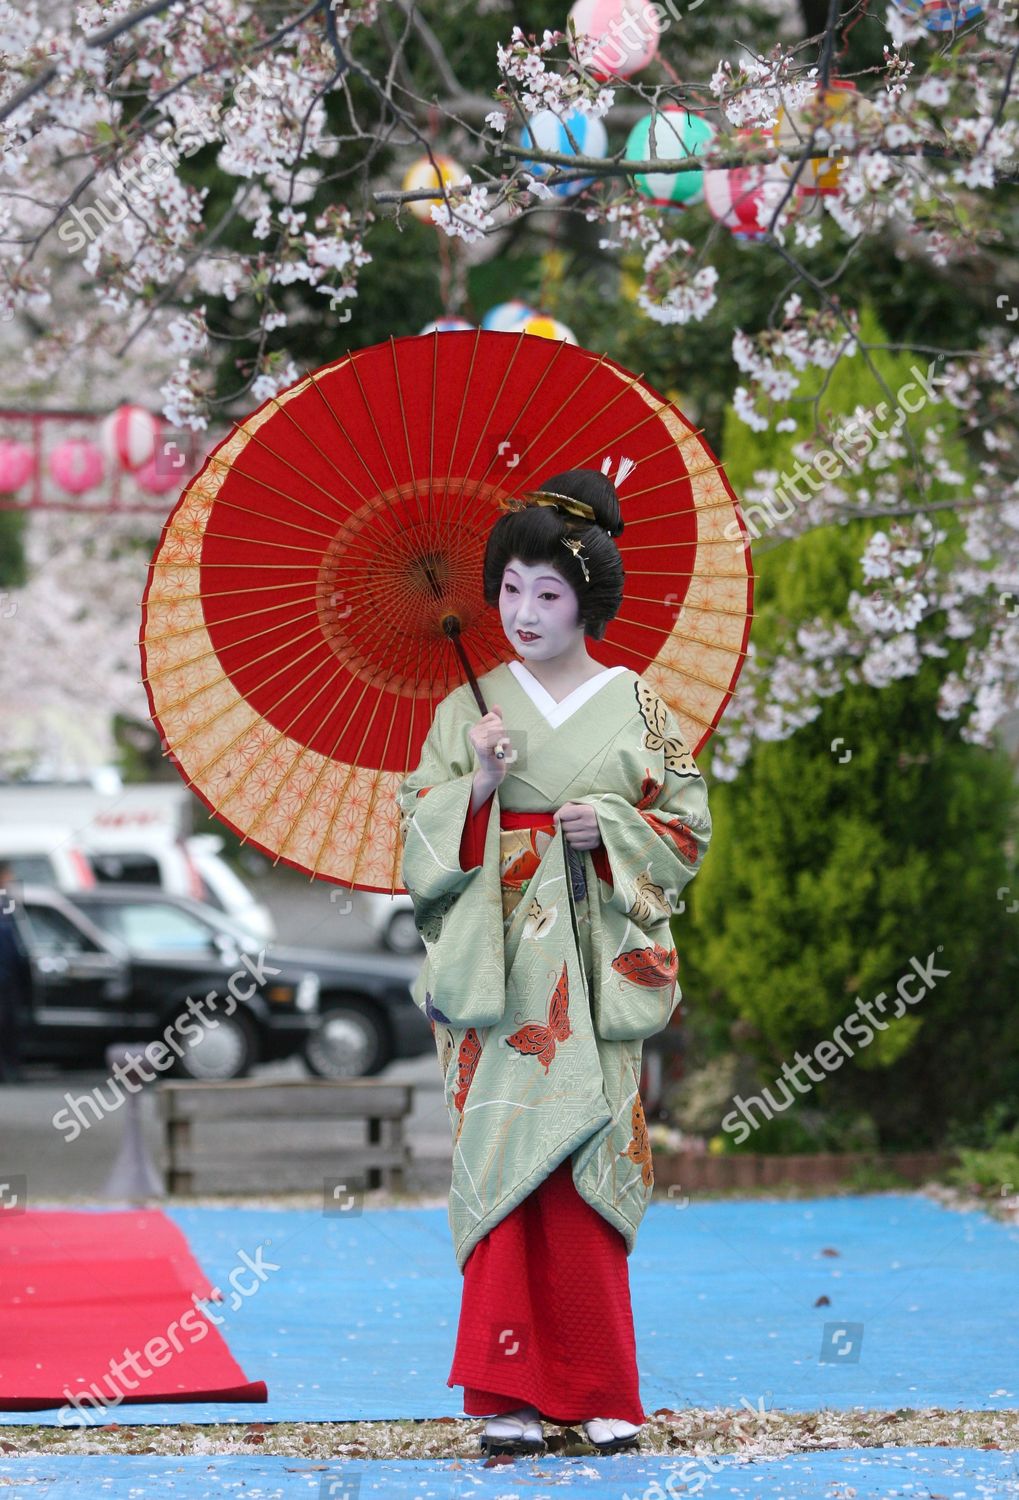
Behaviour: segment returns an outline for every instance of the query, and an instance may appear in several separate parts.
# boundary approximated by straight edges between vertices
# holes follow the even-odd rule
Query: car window
[[[15,878],[24,883],[43,885],[54,885],[54,874],[51,860],[46,854],[38,855],[21,855],[5,856],[2,862],[12,870]]]
[[[142,853],[92,853],[87,857],[97,880],[102,883],[131,883],[161,885],[161,872],[159,862],[154,856]]]
[[[91,919],[135,950],[183,953],[207,953],[216,951],[211,928],[189,913],[171,905],[155,902],[96,903],[88,908]]]
[[[38,955],[47,956],[100,951],[97,945],[60,911],[43,906],[29,905],[24,908],[22,913],[33,952]]]

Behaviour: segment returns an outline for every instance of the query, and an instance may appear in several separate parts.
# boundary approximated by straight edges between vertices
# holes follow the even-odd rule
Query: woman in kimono
[[[681,996],[669,919],[679,894],[700,866],[712,831],[704,783],[671,711],[649,682],[623,665],[603,667],[586,651],[585,636],[600,640],[623,598],[623,566],[614,538],[624,530],[616,489],[605,473],[582,469],[554,475],[537,491],[506,501],[489,537],[484,562],[484,600],[497,608],[514,656],[477,679],[490,711],[482,717],[468,683],[440,701],[416,768],[398,788],[405,882],[427,952],[412,994],[432,1024],[454,1138],[449,1218],[464,1286],[450,1385],[463,1384],[466,1415],[492,1415],[481,1438],[482,1452],[543,1452],[541,1421],[583,1425],[589,1441],[603,1451],[635,1446],[645,1416],[640,1401],[627,1261],[653,1187],[652,1159],[639,1090],[643,1040],[664,1028]]]

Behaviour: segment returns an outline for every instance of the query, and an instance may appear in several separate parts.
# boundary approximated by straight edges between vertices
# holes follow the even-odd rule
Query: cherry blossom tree
[[[968,7],[951,0],[956,24],[936,32],[922,5],[829,0],[822,14],[772,0],[768,45],[737,36],[732,12],[659,4],[659,58],[633,77],[595,74],[593,45],[555,8],[529,0],[512,17],[504,0],[483,0],[470,12],[441,0],[279,0],[259,5],[228,0],[0,1],[0,335],[16,356],[18,393],[66,392],[86,371],[99,388],[129,366],[173,425],[204,432],[296,380],[317,329],[339,337],[386,221],[402,222],[410,202],[429,199],[438,241],[460,266],[559,221],[589,228],[604,256],[638,260],[637,313],[655,327],[713,326],[731,349],[732,403],[749,432],[778,429],[797,405],[813,415],[815,449],[855,415],[825,410],[826,380],[843,360],[865,364],[893,414],[898,400],[873,357],[879,347],[915,356],[936,411],[876,438],[878,482],[848,492],[829,476],[788,516],[751,535],[755,553],[854,514],[873,518],[847,620],[813,622],[767,660],[752,651],[717,743],[715,770],[734,776],[757,736],[791,734],[844,679],[887,683],[955,639],[970,642],[964,666],[946,677],[938,711],[983,745],[1017,703],[1019,648],[1019,501],[1014,442],[1019,342],[1014,250],[1019,124],[1014,103],[1019,10],[1008,0]],[[700,216],[654,205],[636,189],[638,174],[700,171],[753,167],[761,176],[756,252],[786,276],[785,294],[748,327],[735,318],[716,264],[727,229]],[[858,257],[877,244],[893,259],[979,288],[966,346],[944,346],[935,327],[923,341],[867,340],[858,309],[839,292]],[[599,118],[615,131],[676,104],[699,112],[716,130],[703,154],[671,158],[651,147],[647,160],[546,151],[519,143],[519,129],[536,110]],[[399,185],[407,163],[451,152],[465,168],[461,181],[412,193]],[[496,27],[502,37],[462,81],[467,52],[445,41]],[[950,409],[978,477],[948,461],[940,418]],[[742,498],[748,505],[771,496],[785,476],[762,470]],[[946,508],[964,532],[950,568],[941,559]],[[838,112],[823,101],[835,79],[856,89]],[[568,198],[554,190],[583,177],[592,185]]]

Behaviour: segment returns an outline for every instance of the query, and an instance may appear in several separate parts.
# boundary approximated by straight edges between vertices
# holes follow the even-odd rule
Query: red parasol
[[[401,891],[397,785],[415,765],[438,702],[468,676],[484,673],[512,654],[497,612],[482,600],[482,560],[499,503],[570,467],[614,467],[625,456],[636,466],[619,486],[625,529],[618,542],[626,573],[624,605],[601,641],[586,642],[593,659],[637,670],[671,707],[694,753],[704,745],[729,701],[745,656],[752,608],[753,573],[738,504],[709,446],[675,406],[606,355],[532,335],[472,330],[390,339],[319,368],[258,408],[215,448],[172,510],[151,563],[143,607],[142,661],[151,712],[179,771],[214,814],[254,846],[313,876],[367,890]]]

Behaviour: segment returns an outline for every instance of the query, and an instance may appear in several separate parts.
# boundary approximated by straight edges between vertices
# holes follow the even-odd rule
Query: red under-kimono
[[[625,1243],[622,1234],[577,1192],[572,1179],[572,1157],[568,1157],[476,1245],[464,1264],[461,1310],[449,1386],[464,1385],[463,1409],[467,1415],[493,1415],[532,1404],[546,1420],[571,1423],[601,1416],[643,1424]],[[461,866],[467,870],[481,863],[492,798],[466,817],[461,847]],[[501,813],[501,828],[551,824],[550,813]],[[601,845],[591,852],[595,870],[607,883],[612,879],[606,851]]]

